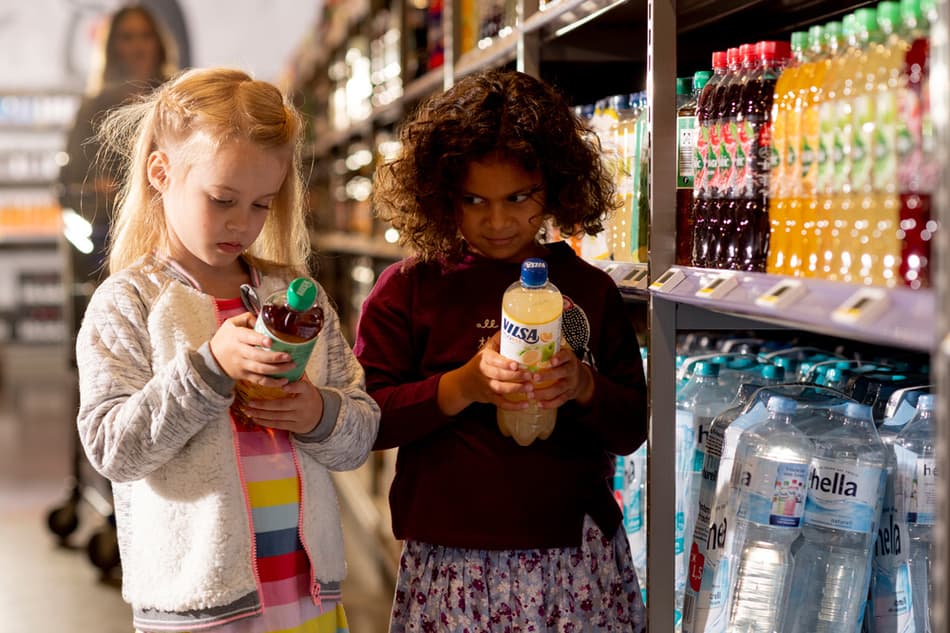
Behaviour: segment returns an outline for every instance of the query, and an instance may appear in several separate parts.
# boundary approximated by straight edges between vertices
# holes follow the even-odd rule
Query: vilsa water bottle
[[[308,278],[301,277],[293,280],[285,290],[273,293],[265,300],[257,316],[254,330],[268,336],[272,342],[270,350],[289,353],[296,366],[287,372],[275,375],[275,377],[285,377],[292,382],[298,380],[303,374],[324,322],[324,312],[317,303],[317,287],[314,281]],[[249,424],[254,422],[243,412],[249,401],[284,398],[284,391],[278,388],[269,388],[239,380],[235,389],[235,399],[231,409],[235,419]]]
[[[538,258],[529,258],[522,263],[520,280],[510,286],[503,295],[500,353],[507,358],[517,361],[521,367],[533,372],[549,366],[550,360],[560,349],[563,302],[560,291],[548,281],[548,271],[546,261]],[[528,446],[536,439],[547,439],[553,431],[557,413],[556,409],[541,409],[533,401],[528,408],[516,411],[497,409],[497,423],[502,433],[513,438],[519,445]],[[524,401],[527,396],[517,393],[509,399]],[[534,386],[539,389],[545,387],[546,383],[539,383]]]

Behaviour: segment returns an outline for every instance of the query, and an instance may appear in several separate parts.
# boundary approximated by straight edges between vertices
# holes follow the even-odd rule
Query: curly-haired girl
[[[555,89],[523,73],[492,70],[468,76],[448,91],[428,100],[402,128],[400,155],[378,169],[374,197],[377,213],[397,227],[411,256],[385,270],[364,305],[354,350],[366,370],[368,390],[383,411],[375,449],[400,447],[390,497],[394,535],[404,542],[390,630],[526,630],[642,631],[644,626],[643,605],[618,506],[610,492],[615,455],[631,453],[647,436],[645,390],[639,347],[615,285],[604,272],[578,258],[565,243],[541,244],[538,234],[546,220],[565,233],[602,231],[601,218],[614,207],[615,195],[592,135]],[[500,306],[505,289],[518,278],[521,261],[531,256],[545,259],[553,282],[564,294],[564,345],[547,368],[534,373],[499,355]],[[557,423],[550,437],[521,447],[496,426],[496,408],[521,409],[530,405],[557,409]],[[520,393],[520,403],[504,397]]]

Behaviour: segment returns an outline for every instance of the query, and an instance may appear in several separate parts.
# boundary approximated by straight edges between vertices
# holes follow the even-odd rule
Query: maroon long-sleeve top
[[[498,431],[495,406],[476,402],[455,416],[444,415],[437,406],[437,388],[441,375],[466,363],[499,328],[503,292],[519,277],[520,265],[469,255],[459,264],[418,263],[404,267],[398,262],[383,272],[363,306],[354,351],[366,370],[367,389],[383,409],[376,449],[399,447],[390,497],[394,536],[446,546],[481,549],[514,549],[578,546],[585,513],[591,516],[606,535],[612,536],[622,517],[611,491],[615,456],[629,454],[645,440],[647,432],[646,393],[639,345],[615,284],[604,272],[578,258],[565,243],[548,245],[549,280],[565,295],[564,335],[574,350],[594,367],[595,401],[586,408],[570,402],[559,408],[555,432],[547,439],[523,448]]]

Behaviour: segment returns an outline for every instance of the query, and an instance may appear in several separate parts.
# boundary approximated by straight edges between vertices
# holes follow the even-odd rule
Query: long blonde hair
[[[288,268],[296,273],[306,273],[311,248],[306,223],[300,160],[302,122],[298,113],[273,84],[255,80],[240,70],[217,68],[190,70],[182,73],[140,101],[112,111],[98,132],[101,139],[122,157],[122,187],[118,197],[111,230],[108,263],[110,273],[119,272],[147,253],[167,251],[168,244],[162,199],[147,177],[147,161],[151,152],[173,143],[186,146],[189,139],[200,133],[218,146],[237,140],[245,140],[267,149],[286,149],[291,158],[288,173],[273,202],[261,233],[247,253],[259,266]]]

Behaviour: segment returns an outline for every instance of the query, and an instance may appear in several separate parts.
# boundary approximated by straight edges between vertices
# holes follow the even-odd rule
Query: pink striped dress
[[[256,562],[263,604],[263,614],[210,629],[215,633],[348,633],[348,626],[338,589],[320,588],[320,604],[314,604],[309,591],[311,570],[308,556],[300,540],[298,527],[300,490],[294,452],[288,431],[234,423],[253,531]],[[219,323],[245,311],[239,299],[216,299]]]

